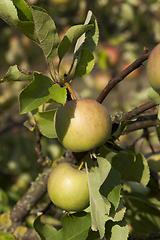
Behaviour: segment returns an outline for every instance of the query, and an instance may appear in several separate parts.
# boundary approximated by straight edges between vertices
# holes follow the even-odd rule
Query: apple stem
[[[83,166],[84,162],[85,164],[85,159],[84,161],[82,161],[78,168],[78,170],[81,170]]]
[[[68,89],[71,95],[72,100],[77,100],[77,98],[74,92],[69,84],[69,83],[66,82],[65,85]]]
[[[89,155],[89,153],[87,153],[87,154],[84,158],[80,165],[79,164],[78,170],[81,170],[83,166],[83,165],[86,161]]]

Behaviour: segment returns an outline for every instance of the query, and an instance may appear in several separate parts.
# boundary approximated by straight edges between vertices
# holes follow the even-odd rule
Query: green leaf
[[[34,228],[38,235],[41,239],[42,240],[53,240],[54,235],[56,234],[57,230],[53,227],[52,226],[43,224],[40,220],[41,216],[39,216],[35,219],[34,224]]]
[[[126,211],[126,207],[123,206],[125,205],[123,205],[121,200],[120,200],[118,208],[117,207],[116,211],[112,211],[110,215],[108,216],[108,220],[112,220],[113,222],[122,221],[124,217]]]
[[[111,168],[109,173],[107,177],[102,185],[100,189],[101,194],[106,198],[114,205],[115,209],[116,210],[119,204],[120,198],[120,191],[122,187],[120,183],[121,183],[120,174],[112,168]]]
[[[17,0],[12,0],[14,1],[8,0],[1,0],[0,3],[0,18],[1,18],[8,24],[31,39],[37,43],[39,44],[38,38],[36,33],[33,21],[31,14],[31,11],[29,7],[24,0],[19,1]]]
[[[84,25],[91,24],[93,24],[93,27],[90,29],[78,39],[74,50],[74,52],[77,56],[77,51],[79,51],[83,44],[83,48],[85,48],[93,52],[98,43],[99,35],[99,31],[97,22],[95,18],[95,17],[91,11],[88,11],[88,12]]]
[[[125,220],[121,221],[117,223],[116,221],[116,223],[111,221],[108,221],[106,224],[106,239],[111,240],[126,240],[128,239],[129,231],[128,226]]]
[[[88,234],[89,229],[91,226],[91,217],[89,213],[81,212],[73,214],[72,214],[68,216],[66,214],[62,219],[62,227],[52,239],[57,240],[68,240],[70,239],[75,240],[79,240],[86,239]]]
[[[33,19],[30,7],[29,7],[25,1],[21,0],[20,1],[18,0],[12,0],[12,1],[14,4],[17,10],[18,16],[21,21],[32,21],[33,23]]]
[[[130,120],[124,120],[126,121],[121,121],[117,129],[112,135],[112,137],[114,137],[116,139],[120,138],[119,137],[126,128],[131,122]]]
[[[108,195],[107,199],[114,205],[115,209],[116,210],[119,204],[121,191],[122,187],[122,185],[118,185],[113,188],[113,189]]]
[[[121,240],[127,240],[128,238],[129,231],[128,226],[126,223],[126,222],[123,224],[116,224],[112,227],[111,232],[111,239],[109,240],[118,240],[116,239]]]
[[[62,217],[62,228],[58,231],[54,228],[53,227],[48,225],[45,225],[40,221],[40,217],[37,218],[34,223],[34,227],[36,231],[41,238],[41,240],[68,240],[70,239],[75,240],[79,240],[86,239],[88,234],[89,229],[91,225],[91,218],[89,213],[82,212],[78,212],[80,213],[71,214],[68,216],[66,215]]]
[[[94,58],[94,56],[91,51],[87,49],[83,49],[80,53],[80,56],[78,62],[76,66],[74,77],[74,78],[78,78],[83,76],[91,72],[93,68],[95,63]]]
[[[36,31],[40,44],[48,63],[52,61],[55,57],[57,55],[59,40],[55,24],[51,17],[45,12],[44,12],[40,9],[36,7],[32,7],[32,11],[35,27]]]
[[[107,176],[111,166],[107,160],[102,158],[98,158],[98,163],[100,167],[94,169],[94,172],[93,169],[89,172],[86,166],[87,173],[89,189],[90,193],[90,204],[91,214],[92,226],[92,230],[99,230],[100,235],[101,239],[103,237],[105,232],[105,228],[106,214],[108,214],[109,213],[110,205],[108,201],[102,197],[102,196],[99,191],[101,185]]]
[[[53,83],[51,79],[39,73],[34,72],[34,80],[28,85],[24,89],[20,94],[19,100],[20,102],[20,113],[23,114],[28,112],[39,107],[41,105],[48,101],[50,97],[50,89],[53,85]]]
[[[150,178],[150,174],[148,165],[147,161],[143,155],[144,154],[137,154],[137,155],[125,153],[123,152],[119,152],[119,153],[115,155],[112,159],[112,164],[113,168],[121,174],[121,178],[122,180],[131,181],[136,181],[140,183],[144,186],[146,186],[148,183]]]
[[[52,80],[48,77],[36,72],[34,72],[34,80],[25,88],[24,88],[20,94],[19,98],[20,106],[20,113],[23,114],[28,112],[37,108],[46,102],[50,99],[52,99],[58,103],[63,104],[65,104],[66,100],[66,87],[62,88],[57,84],[54,84]]]
[[[92,27],[94,26],[91,24],[89,25],[77,25],[72,27],[68,30],[60,43],[58,50],[58,53],[60,60],[61,61],[63,57],[70,48],[77,40],[81,35],[87,31]]]
[[[6,232],[1,232],[0,230],[0,240],[15,240],[14,236],[10,233]]]
[[[148,198],[141,194],[124,192],[123,195],[123,202],[126,207],[127,210],[125,216],[126,221],[133,227],[134,231],[143,234],[148,234],[159,231],[160,227],[160,205],[159,196],[155,198],[154,197]]]
[[[97,22],[95,16],[92,14],[89,24],[93,24],[93,27],[86,32],[85,36],[85,40],[83,44],[83,48],[85,48],[91,51],[92,52],[93,52],[98,43],[99,37],[99,31]]]
[[[147,93],[148,97],[152,100],[157,104],[159,104],[160,102],[160,96],[153,88],[149,88],[147,91]]]
[[[38,122],[38,126],[41,133],[45,136],[49,138],[55,138],[57,137],[53,121],[56,110],[52,110],[44,112],[39,112],[34,115],[35,120]]]
[[[5,77],[2,79],[0,80],[2,81],[6,81],[10,82],[15,81],[32,81],[34,77],[33,78],[33,73],[29,73],[25,72],[22,70],[16,65],[12,66],[10,66],[7,72]]]
[[[51,87],[50,92],[50,99],[51,99],[55,102],[60,104],[65,105],[67,97],[67,91],[66,87],[61,87],[57,84],[53,84],[55,85]]]

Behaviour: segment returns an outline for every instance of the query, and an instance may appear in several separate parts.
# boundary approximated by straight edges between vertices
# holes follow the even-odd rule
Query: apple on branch
[[[152,50],[147,62],[147,66],[146,69],[148,79],[151,86],[156,92],[160,94],[160,44],[159,44],[155,46],[153,50]]]
[[[67,163],[61,163],[54,167],[51,173],[49,178],[47,187],[49,196],[52,202],[57,206],[67,211],[71,211],[75,212],[83,210],[89,206],[89,189],[88,185],[87,174],[85,170],[79,170],[75,168],[78,167]]]
[[[65,148],[73,152],[82,152],[89,151],[104,144],[109,138],[111,133],[112,126],[110,116],[106,108],[101,104],[94,100],[88,99],[79,99],[73,100],[67,102],[64,106],[60,106],[57,111],[55,117],[55,127],[58,139]]]

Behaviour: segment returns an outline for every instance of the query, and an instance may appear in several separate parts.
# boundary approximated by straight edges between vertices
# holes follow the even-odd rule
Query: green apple
[[[146,70],[148,79],[151,86],[156,92],[160,93],[160,44],[159,44],[155,46],[153,50],[152,50],[147,62],[147,65]]]
[[[48,182],[48,193],[51,200],[55,205],[67,211],[75,211],[73,212],[81,211],[88,207],[89,205],[89,191],[86,171],[76,169],[75,166],[67,163],[61,163],[54,167],[50,175]]]
[[[83,152],[91,150],[104,144],[110,137],[111,131],[112,126],[110,116],[106,108],[96,101],[89,99],[79,99],[77,100],[73,100],[69,101],[63,106],[59,107],[56,113],[55,120],[55,127],[58,139],[62,144],[63,146],[71,151],[76,152]]]

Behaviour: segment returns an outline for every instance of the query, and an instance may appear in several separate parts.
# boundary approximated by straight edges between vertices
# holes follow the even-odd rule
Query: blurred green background
[[[59,34],[59,38],[61,39],[69,27],[77,24],[84,23],[88,10],[91,10],[97,19],[99,30],[99,43],[94,53],[95,54],[96,64],[93,71],[82,79],[75,79],[72,84],[73,89],[81,94],[82,97],[96,99],[109,80],[116,75],[132,62],[142,55],[144,46],[151,50],[156,44],[160,42],[160,0],[127,0],[123,1],[119,0],[79,0],[25,0],[30,5],[34,4],[46,9],[54,20]],[[35,132],[30,131],[22,124],[31,116],[19,114],[18,96],[21,90],[25,87],[25,83],[16,82],[14,83],[4,83],[0,84],[0,213],[7,211],[17,202],[28,187],[42,169],[37,162],[37,156],[34,149],[35,145]],[[44,74],[49,75],[48,69],[41,49],[29,39],[13,29],[0,19],[0,78],[4,77],[10,65],[16,64],[25,70],[39,71]],[[145,71],[146,62],[141,68],[135,71],[113,89],[109,94],[103,103],[113,117],[117,111],[126,112],[139,105],[149,100],[146,91],[149,86]],[[42,137],[42,148],[43,154],[48,156],[53,160],[60,156],[64,151],[59,144],[56,139],[47,139]],[[72,58],[72,52],[70,52],[62,62],[60,71],[61,77],[69,70]],[[130,145],[143,133],[139,130],[137,134],[133,133],[129,134],[128,138],[121,139],[125,147]],[[158,146],[155,130],[151,128],[152,137],[152,141],[156,150]],[[141,142],[137,145],[137,149],[145,153],[149,150]],[[54,63],[56,67],[58,61],[55,58]]]

